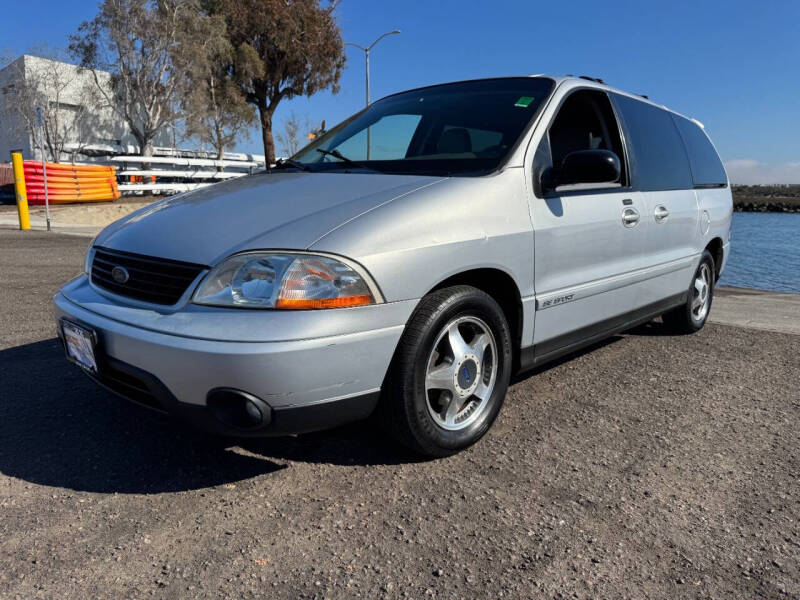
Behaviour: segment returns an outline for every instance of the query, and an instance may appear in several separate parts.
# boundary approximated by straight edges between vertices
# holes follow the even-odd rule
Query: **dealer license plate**
[[[66,320],[62,320],[61,324],[64,337],[67,358],[82,368],[92,373],[97,373],[97,365],[95,353],[95,335],[92,331]]]

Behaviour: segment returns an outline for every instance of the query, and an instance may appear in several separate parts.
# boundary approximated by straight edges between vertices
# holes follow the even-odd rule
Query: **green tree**
[[[236,53],[230,68],[231,76],[239,85],[247,101],[254,105],[258,110],[265,156],[269,164],[275,161],[275,144],[273,136],[273,114],[282,100],[300,96],[309,96],[324,89],[331,89],[335,94],[339,89],[339,81],[345,62],[344,47],[340,31],[334,16],[335,2],[323,7],[318,0],[216,0],[208,5],[212,11],[217,11],[224,16],[227,24],[227,35]]]

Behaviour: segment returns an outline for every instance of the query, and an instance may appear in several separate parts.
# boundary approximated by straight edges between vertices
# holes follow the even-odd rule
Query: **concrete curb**
[[[738,287],[718,287],[715,291],[709,322],[774,332],[800,335],[800,294],[793,294]]]

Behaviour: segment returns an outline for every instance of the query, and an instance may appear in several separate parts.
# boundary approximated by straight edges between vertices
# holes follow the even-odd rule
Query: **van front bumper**
[[[367,417],[376,405],[381,386],[397,344],[416,302],[410,301],[356,308],[319,311],[271,311],[203,308],[188,306],[173,311],[130,305],[95,288],[84,275],[64,286],[54,299],[57,324],[66,319],[96,332],[98,372],[89,376],[112,391],[138,403],[181,417],[208,431],[225,435],[264,436],[297,433],[323,429]],[[231,393],[254,399],[263,417],[256,426],[222,417],[214,394],[221,389]]]

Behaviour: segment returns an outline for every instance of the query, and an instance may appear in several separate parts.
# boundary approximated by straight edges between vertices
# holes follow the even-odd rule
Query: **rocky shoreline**
[[[775,212],[800,213],[800,185],[750,186],[733,185],[732,189],[734,205],[734,210],[738,212]]]
[[[734,212],[764,212],[787,213],[800,213],[800,203],[796,202],[792,202],[770,201],[766,202],[760,199],[755,201],[751,199],[743,200],[739,200],[734,197]]]

